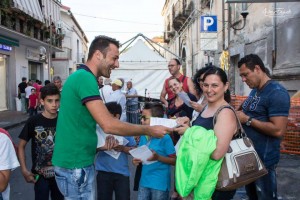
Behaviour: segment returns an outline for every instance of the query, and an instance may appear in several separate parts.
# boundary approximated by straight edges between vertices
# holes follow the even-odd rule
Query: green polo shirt
[[[96,152],[97,139],[96,132],[96,123],[86,106],[86,102],[94,100],[101,100],[99,93],[97,81],[94,75],[87,66],[81,65],[79,69],[68,78],[63,87],[61,97],[61,101],[56,132],[55,145],[52,160],[53,165],[69,169],[82,168],[93,164]]]

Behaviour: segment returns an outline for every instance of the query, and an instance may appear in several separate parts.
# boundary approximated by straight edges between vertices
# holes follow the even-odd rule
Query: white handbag
[[[238,124],[238,129],[230,143],[230,145],[222,163],[221,169],[219,173],[218,180],[216,188],[221,191],[227,191],[236,189],[242,186],[246,185],[267,174],[268,173],[266,169],[254,148],[253,144],[250,138],[248,138],[243,128],[239,119],[236,114],[234,109],[230,106],[223,106],[215,113],[213,121],[214,125],[216,122],[217,116],[220,111],[225,108],[231,109],[235,114]]]

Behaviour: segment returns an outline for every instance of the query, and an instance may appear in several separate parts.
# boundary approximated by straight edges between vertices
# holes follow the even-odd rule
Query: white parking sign
[[[200,28],[201,26],[200,31],[203,32],[217,32],[217,16],[201,16],[201,21]]]

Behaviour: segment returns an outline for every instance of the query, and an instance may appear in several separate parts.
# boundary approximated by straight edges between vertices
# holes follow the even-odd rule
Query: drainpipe
[[[230,38],[231,24],[230,25],[231,21],[231,5],[229,2],[227,6],[228,6],[228,17],[227,21],[228,25],[227,27],[228,31],[228,39],[227,44],[228,42],[227,49],[229,49],[230,42]]]
[[[222,0],[222,50],[225,50],[225,3],[224,1],[226,0]]]
[[[272,49],[272,68],[274,68],[276,64],[277,52],[277,25],[276,26],[277,22],[277,16],[275,15],[274,14],[272,23],[273,25],[273,32]],[[277,7],[277,3],[273,3],[273,8],[275,14]]]

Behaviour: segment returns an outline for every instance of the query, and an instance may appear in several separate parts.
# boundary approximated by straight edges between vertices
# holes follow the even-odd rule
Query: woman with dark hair
[[[185,130],[191,126],[201,126],[208,130],[213,130],[217,138],[216,148],[211,154],[210,158],[214,160],[219,160],[223,158],[228,149],[231,140],[237,128],[237,123],[236,118],[234,113],[231,109],[227,108],[222,109],[219,113],[216,120],[216,124],[213,124],[213,119],[215,114],[218,109],[224,106],[229,106],[230,98],[230,93],[228,89],[229,85],[226,73],[220,68],[213,66],[206,71],[203,77],[203,93],[207,101],[207,105],[203,109],[195,120],[190,124],[190,119],[186,117],[181,118],[177,120],[177,123],[183,126],[178,128],[173,129],[180,134],[184,134]],[[212,196],[212,200],[228,200],[233,198],[235,191],[231,191],[225,192],[215,191]],[[190,196],[194,195],[193,191]],[[195,200],[196,199],[200,198],[195,196]]]
[[[205,99],[205,94],[204,96],[202,88],[203,86],[203,79],[205,72],[211,67],[209,66],[201,68],[197,71],[192,80],[194,84],[195,89],[199,97],[200,97],[198,101],[197,102],[191,101],[190,104],[194,110],[192,116],[192,122],[197,118],[199,114],[202,110],[206,104],[207,102]]]
[[[175,117],[180,117],[187,116],[190,120],[192,117],[193,108],[188,106],[184,102],[179,96],[178,94],[182,92],[184,92],[183,89],[183,85],[178,78],[172,77],[171,77],[168,82],[170,90],[175,94],[175,97],[169,100],[168,103],[168,109],[167,114],[168,118]],[[188,96],[191,100],[192,101],[196,102],[198,100],[197,99],[193,94],[189,93],[187,93]]]

